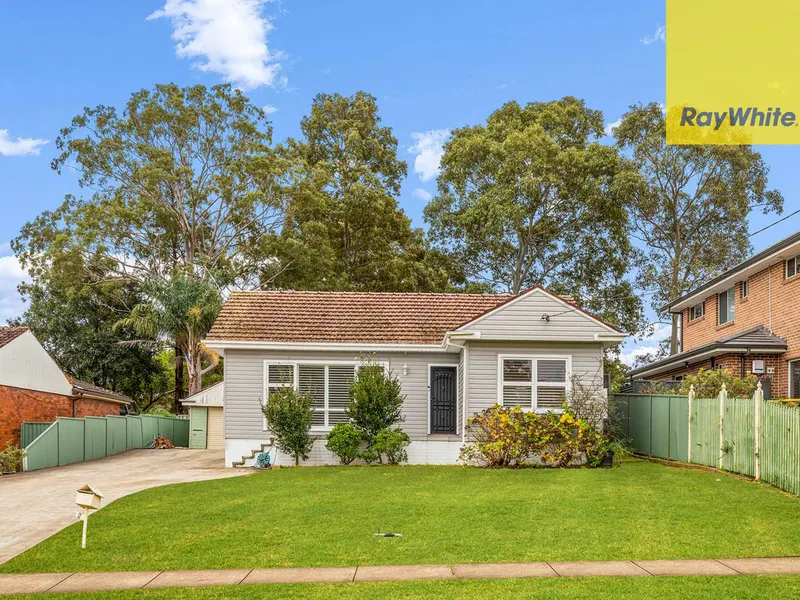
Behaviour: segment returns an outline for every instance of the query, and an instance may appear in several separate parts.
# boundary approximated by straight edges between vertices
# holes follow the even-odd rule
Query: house
[[[70,378],[64,373],[41,345],[30,330],[24,327],[0,327],[0,448],[5,447],[7,440],[17,445],[20,441],[20,430],[22,421],[52,422],[59,416],[72,417],[118,415],[127,411],[130,399],[124,396],[86,382]]]
[[[224,438],[223,413],[224,399],[224,382],[219,382],[179,401],[188,409],[190,425],[189,447],[193,449],[224,449],[225,445]]]
[[[680,315],[680,352],[628,372],[630,378],[647,380],[679,380],[688,374],[694,374],[700,369],[723,369],[738,377],[755,375],[761,379],[767,397],[800,397],[800,232],[775,244],[668,304],[662,310]]]
[[[465,427],[467,416],[498,403],[542,411],[560,409],[574,375],[585,386],[603,393],[603,348],[623,341],[626,334],[559,296],[537,286],[518,295],[327,292],[239,292],[231,294],[204,342],[224,357],[224,425],[226,465],[238,463],[269,442],[270,436],[261,408],[272,390],[288,385],[310,393],[314,412],[312,434],[318,436],[308,464],[336,463],[336,458],[325,449],[324,437],[335,423],[345,421],[349,385],[365,356],[382,364],[398,377],[405,395],[402,427],[412,440],[408,450],[410,463],[455,464],[466,436]]]

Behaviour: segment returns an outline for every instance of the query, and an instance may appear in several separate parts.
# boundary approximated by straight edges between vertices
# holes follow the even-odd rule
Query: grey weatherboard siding
[[[236,350],[225,351],[225,407],[224,414],[226,439],[265,439],[268,435],[263,428],[263,416],[261,410],[261,400],[263,393],[263,365],[265,360],[278,362],[339,361],[358,362],[359,354],[355,352]],[[376,360],[388,362],[395,375],[399,378],[406,398],[403,409],[405,420],[401,425],[413,441],[432,439],[428,435],[428,364],[459,365],[459,354],[439,352],[393,353],[377,353],[369,356]],[[401,369],[405,363],[408,367],[408,375],[404,376]],[[461,430],[460,413],[457,421],[459,434]],[[439,439],[443,436],[432,436]]]

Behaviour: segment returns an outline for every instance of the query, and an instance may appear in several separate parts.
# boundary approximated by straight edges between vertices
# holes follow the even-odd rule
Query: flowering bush
[[[582,460],[593,467],[601,462],[607,450],[607,439],[587,420],[578,418],[569,410],[561,414],[525,412],[520,407],[506,407],[495,405],[468,418],[468,429],[473,441],[463,447],[460,455],[461,461],[495,467],[515,467],[524,465],[531,457],[538,456],[543,464],[564,467],[570,466]]]

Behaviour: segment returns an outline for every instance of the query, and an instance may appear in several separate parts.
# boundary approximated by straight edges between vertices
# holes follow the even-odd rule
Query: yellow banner
[[[800,0],[667,0],[666,55],[667,143],[672,144],[800,144]]]

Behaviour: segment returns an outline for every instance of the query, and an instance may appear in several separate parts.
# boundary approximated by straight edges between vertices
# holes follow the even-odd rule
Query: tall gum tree
[[[568,96],[558,101],[530,103],[524,106],[511,101],[491,114],[485,124],[455,129],[445,146],[438,183],[438,193],[423,212],[436,248],[446,253],[464,270],[470,282],[487,284],[491,288],[516,293],[537,284],[574,296],[580,303],[630,331],[638,329],[642,319],[642,306],[625,277],[632,251],[626,229],[627,217],[615,183],[625,166],[616,148],[598,143],[604,132],[602,112],[587,108],[582,100]]]
[[[628,201],[629,227],[638,249],[637,286],[652,297],[652,307],[658,314],[664,305],[746,258],[752,249],[748,232],[749,214],[756,209],[764,213],[783,211],[783,198],[779,191],[768,188],[768,167],[759,153],[748,145],[667,145],[666,140],[666,115],[659,103],[633,105],[614,130],[617,147],[632,161],[634,169],[626,171],[619,183]],[[670,353],[679,352],[679,314],[671,317]]]

